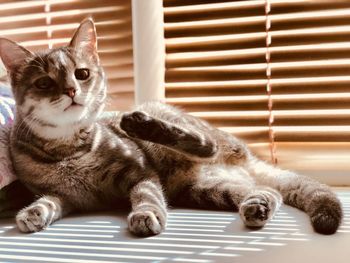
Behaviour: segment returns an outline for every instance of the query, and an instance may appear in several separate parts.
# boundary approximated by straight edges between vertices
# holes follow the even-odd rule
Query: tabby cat
[[[274,167],[256,158],[242,141],[208,124],[173,107],[157,102],[149,102],[138,107],[135,111],[106,118],[98,118],[103,110],[106,96],[106,78],[97,53],[97,40],[94,23],[91,19],[86,19],[80,25],[68,46],[49,50],[42,53],[33,53],[8,39],[0,39],[0,55],[8,71],[14,96],[17,103],[16,120],[11,133],[11,152],[14,168],[19,178],[29,189],[40,197],[35,202],[19,211],[16,217],[18,228],[23,232],[33,232],[42,230],[58,219],[74,211],[87,211],[125,207],[132,209],[127,219],[129,230],[136,235],[147,236],[161,233],[166,228],[167,214],[167,204],[238,211],[245,225],[249,227],[263,227],[273,216],[282,202],[305,211],[310,217],[314,231],[324,234],[334,234],[342,221],[342,210],[340,202],[330,188],[309,178]]]

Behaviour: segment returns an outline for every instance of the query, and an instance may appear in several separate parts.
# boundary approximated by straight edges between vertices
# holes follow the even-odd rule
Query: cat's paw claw
[[[148,236],[160,234],[164,229],[165,227],[165,218],[159,215],[152,211],[137,211],[133,212],[129,215],[128,220],[129,230],[134,234],[138,236]]]
[[[49,225],[50,221],[50,214],[48,210],[45,206],[40,205],[36,205],[34,206],[28,207],[23,209],[17,214],[16,218],[16,222],[18,227],[21,232],[27,233],[32,232],[36,232],[40,231],[44,229]]]

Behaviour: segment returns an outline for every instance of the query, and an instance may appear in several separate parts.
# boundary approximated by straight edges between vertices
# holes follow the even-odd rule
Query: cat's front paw
[[[30,206],[25,208],[18,212],[17,216],[16,217],[16,222],[18,227],[20,231],[25,233],[32,232],[37,232],[44,229],[45,228],[51,223],[52,214],[49,210],[49,208],[45,206],[40,204],[35,204],[37,205]]]
[[[153,119],[145,113],[140,111],[136,111],[128,113],[124,113],[121,119],[120,126],[127,134],[133,137],[137,137],[140,134],[144,134],[142,133],[147,132],[151,131],[147,128],[150,128],[149,125]]]
[[[134,234],[138,236],[148,236],[160,234],[165,228],[166,223],[166,219],[161,213],[157,213],[156,211],[147,210],[145,211],[137,211],[131,212],[129,216],[128,217],[128,222],[129,230]]]

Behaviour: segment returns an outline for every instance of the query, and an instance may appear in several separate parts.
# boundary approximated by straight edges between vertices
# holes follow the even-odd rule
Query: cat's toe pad
[[[50,213],[49,208],[43,205],[39,204],[33,206],[27,207],[21,210],[16,216],[16,222],[19,229],[22,232],[28,233],[29,232],[36,232],[41,230],[45,228],[49,225],[50,221]]]
[[[255,201],[254,200],[250,201],[248,200],[241,205],[240,210],[240,215],[244,223],[247,227],[262,227],[265,225],[269,218],[270,210],[266,201],[263,200]]]
[[[128,220],[129,230],[134,234],[140,236],[147,236],[156,235],[160,233],[164,230],[165,226],[165,220],[161,216],[156,213],[152,211],[137,211],[133,212],[129,215]]]
[[[139,111],[135,111],[128,113],[124,113],[121,119],[120,126],[125,132],[130,133],[128,132],[133,132],[138,129],[143,128],[142,126],[146,123],[150,121],[152,119],[150,116],[143,112]]]

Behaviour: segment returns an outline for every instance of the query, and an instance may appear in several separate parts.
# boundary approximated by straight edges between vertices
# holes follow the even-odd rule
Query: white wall
[[[157,100],[163,100],[165,96],[164,78],[165,74],[165,52],[164,29],[163,4],[163,0],[132,0],[132,14],[133,36],[134,70],[135,96],[135,101],[136,105],[140,104],[146,101]]]

